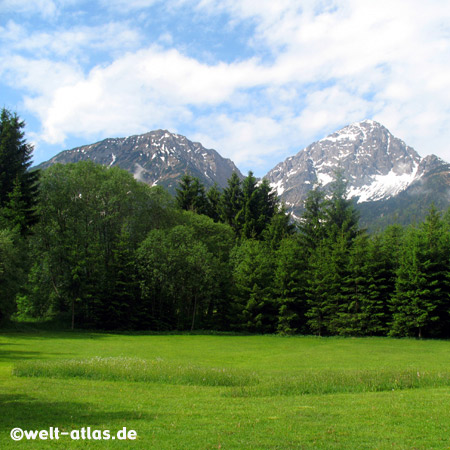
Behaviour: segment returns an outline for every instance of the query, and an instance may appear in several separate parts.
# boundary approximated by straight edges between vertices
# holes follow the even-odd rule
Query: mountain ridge
[[[229,177],[235,172],[243,179],[243,175],[231,160],[224,158],[215,150],[205,148],[198,142],[191,141],[184,136],[162,129],[138,135],[134,135],[122,138],[108,138],[95,143],[63,151],[36,167],[43,169],[55,163],[68,163],[83,160],[90,160],[108,166],[118,166],[132,173],[136,179],[151,185],[161,185],[173,193],[183,175],[187,173],[200,179],[205,186],[212,186],[215,182],[221,187],[225,187]]]
[[[434,154],[422,158],[415,150],[400,139],[391,134],[387,128],[373,120],[363,120],[349,125],[311,144],[278,164],[265,176],[289,209],[295,215],[301,214],[303,201],[314,186],[322,185],[325,190],[330,187],[336,170],[341,170],[348,183],[348,196],[360,205],[366,203],[377,206],[409,189],[434,171],[449,172],[450,165]],[[446,201],[450,203],[450,198]]]
[[[386,127],[370,119],[351,124],[313,143],[279,163],[264,176],[269,182],[294,217],[299,217],[303,209],[303,203],[308,193],[314,186],[321,185],[326,191],[330,189],[336,170],[341,170],[348,183],[348,196],[353,199],[361,212],[362,224],[390,223],[397,221],[408,223],[408,216],[423,216],[427,205],[434,203],[442,209],[450,207],[450,165],[435,155],[422,157],[402,140],[392,135]],[[227,181],[235,171],[242,180],[243,175],[232,161],[222,157],[216,150],[204,148],[201,143],[191,141],[184,136],[161,129],[142,134],[121,138],[108,138],[96,143],[63,151],[37,167],[44,168],[56,163],[68,163],[88,159],[107,166],[118,166],[130,172],[139,180],[151,185],[161,185],[173,193],[185,172],[196,177],[207,187],[216,183],[222,188],[227,185]]]

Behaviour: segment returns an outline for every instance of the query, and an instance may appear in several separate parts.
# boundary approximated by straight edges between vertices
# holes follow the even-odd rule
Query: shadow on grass
[[[15,427],[19,427],[25,430],[34,430],[47,429],[51,427],[59,427],[63,432],[90,426],[91,428],[108,429],[112,431],[118,430],[127,425],[128,421],[144,420],[148,421],[155,420],[154,416],[147,413],[130,410],[110,411],[103,411],[88,403],[50,401],[45,401],[21,394],[0,394],[0,431],[9,431]]]
[[[24,331],[0,330],[0,337],[3,336],[25,339],[43,340],[46,339],[80,339],[87,340],[89,339],[96,340],[109,337],[107,333],[98,332],[70,331],[60,331],[30,330]],[[6,345],[12,345],[14,344],[4,343]]]
[[[0,361],[17,361],[24,360],[41,358],[45,356],[52,355],[62,355],[67,358],[72,353],[68,353],[52,352],[51,353],[45,352],[46,353],[35,351],[8,350],[0,350]]]

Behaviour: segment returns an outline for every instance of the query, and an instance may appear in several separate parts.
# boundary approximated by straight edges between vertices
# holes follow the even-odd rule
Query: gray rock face
[[[228,178],[235,172],[241,177],[243,176],[231,160],[223,158],[215,150],[205,149],[200,143],[192,142],[183,136],[163,130],[157,130],[142,135],[132,136],[126,138],[106,139],[97,143],[64,151],[38,167],[45,168],[56,163],[69,163],[84,160],[91,160],[97,163],[108,166],[118,166],[132,173],[136,179],[151,185],[162,185],[173,193],[182,176],[186,173],[199,178],[205,186],[209,187],[215,182],[222,187],[226,186]]]
[[[336,170],[342,170],[348,182],[349,196],[356,199],[358,203],[383,201],[398,195],[422,177],[447,165],[439,158],[433,155],[421,158],[416,151],[394,136],[383,125],[371,120],[366,120],[346,127],[309,146],[276,166],[266,176],[281,198],[294,213],[301,211],[303,202],[308,192],[318,183],[325,187],[334,180]]]

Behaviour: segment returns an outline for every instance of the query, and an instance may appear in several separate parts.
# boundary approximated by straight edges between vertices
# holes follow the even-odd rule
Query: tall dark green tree
[[[19,232],[5,229],[0,229],[0,313],[0,322],[9,317],[15,310],[15,298],[21,287],[24,277],[20,250],[16,243],[18,238],[17,233]]]
[[[268,333],[276,331],[277,323],[277,305],[273,295],[273,280],[275,268],[274,254],[266,243],[258,240],[248,239],[237,245],[232,254],[233,272],[233,277],[235,288],[235,301],[232,319],[234,327],[241,330],[262,333]]]
[[[416,336],[420,337],[447,334],[450,288],[448,275],[450,270],[449,258],[450,248],[448,234],[445,230],[444,225],[436,208],[432,207],[426,219],[418,229],[411,228],[405,238],[405,243],[397,276],[396,288],[391,304],[393,314],[390,335]]]
[[[336,171],[336,178],[331,186],[332,192],[329,204],[326,210],[327,234],[332,240],[337,241],[341,238],[345,239],[350,245],[354,238],[359,234],[359,214],[355,207],[354,202],[347,197],[347,184],[342,171]]]
[[[207,200],[207,214],[211,218],[216,222],[220,222],[221,208],[221,198],[222,194],[216,182],[208,190],[206,194]]]
[[[277,329],[278,333],[283,334],[306,333],[308,329],[306,324],[307,320],[306,316],[307,308],[306,285],[306,272],[308,255],[297,236],[283,238],[275,255],[274,294],[278,308],[278,320]]]
[[[0,114],[0,209],[7,208],[6,216],[12,222],[12,226],[17,226],[20,230],[22,234],[26,232],[28,226],[34,223],[36,219],[34,209],[36,204],[38,172],[29,170],[32,163],[31,159],[33,149],[31,145],[26,142],[24,131],[25,124],[14,114],[3,108]]]
[[[208,214],[208,203],[205,188],[198,178],[185,174],[182,178],[176,191],[176,204],[183,210],[195,212],[199,214]]]
[[[228,180],[227,188],[224,188],[221,200],[221,220],[232,227],[236,234],[239,235],[242,227],[241,218],[241,213],[243,206],[243,196],[241,180],[235,171]]]
[[[301,238],[304,242],[306,251],[312,252],[317,246],[321,244],[326,235],[326,228],[325,228],[327,216],[326,211],[327,204],[324,191],[320,187],[316,187],[309,192],[304,203],[304,211],[300,222],[298,226]]]

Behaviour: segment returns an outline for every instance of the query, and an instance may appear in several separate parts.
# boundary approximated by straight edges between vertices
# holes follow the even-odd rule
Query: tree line
[[[89,162],[53,166],[41,172],[30,170],[32,148],[24,139],[23,124],[16,116],[3,109],[0,122],[0,320],[12,317],[61,318],[72,328],[119,330],[216,330],[261,333],[336,335],[377,335],[431,337],[450,337],[450,212],[440,213],[432,205],[424,222],[406,227],[395,225],[372,235],[360,228],[356,206],[346,195],[346,182],[338,172],[329,195],[318,186],[308,194],[301,219],[293,221],[266,181],[258,181],[251,172],[242,180],[234,173],[223,190],[215,186],[207,190],[197,178],[185,174],[174,197],[158,186],[151,187],[135,180],[131,174],[116,167],[108,168]]]

